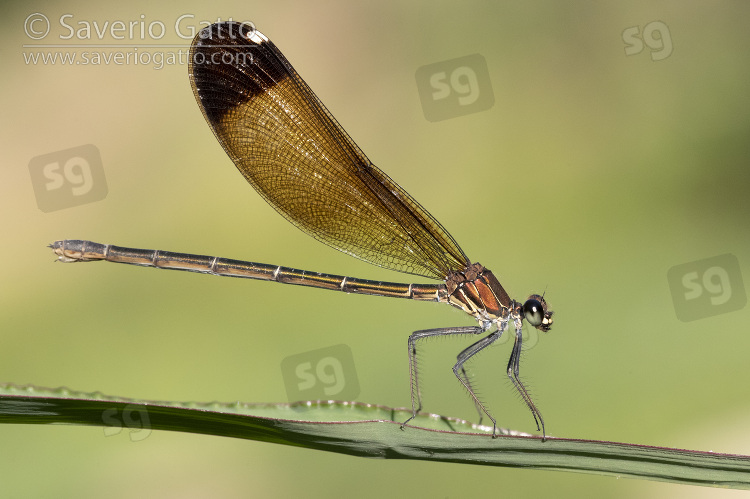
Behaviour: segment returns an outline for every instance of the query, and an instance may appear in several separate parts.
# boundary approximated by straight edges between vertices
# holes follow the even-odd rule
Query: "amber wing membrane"
[[[463,270],[470,262],[450,234],[416,200],[371,162],[348,135],[273,43],[250,26],[237,23],[218,23],[203,29],[193,41],[190,54],[190,78],[195,96],[208,123],[218,140],[245,178],[275,209],[296,226],[313,237],[341,251],[376,265],[402,272],[443,280],[451,270]]]

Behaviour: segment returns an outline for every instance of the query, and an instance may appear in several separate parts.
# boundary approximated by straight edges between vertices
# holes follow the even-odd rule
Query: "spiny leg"
[[[540,412],[534,404],[524,385],[519,378],[520,362],[520,358],[522,346],[522,321],[516,317],[515,321],[515,339],[513,348],[507,369],[507,374],[516,389],[520,394],[525,403],[532,413],[538,428],[542,433],[542,439],[545,440],[546,435],[543,418]]]
[[[462,364],[461,369],[461,378],[465,381],[464,386],[468,385],[469,393],[477,394],[473,388],[466,366]],[[473,351],[478,344],[485,340],[483,339],[471,345],[462,351],[457,356],[457,360],[460,361],[463,357],[467,360],[477,352],[473,353],[469,354],[468,352]],[[482,405],[477,403],[474,397],[472,398],[479,416],[479,424],[481,425],[485,412],[483,409]],[[499,324],[499,337],[501,336],[507,327],[507,318]]]
[[[457,362],[452,369],[457,378],[467,390],[472,398],[476,407],[480,413],[480,418],[482,413],[486,414],[493,423],[493,438],[496,438],[497,423],[495,419],[484,405],[479,399],[472,388],[464,367],[464,365],[468,360],[500,338],[507,325],[507,321],[503,321],[500,325],[499,329],[482,339],[478,341],[460,353]]]
[[[435,336],[478,334],[482,334],[486,330],[479,326],[465,326],[467,327],[440,328],[416,331],[409,336],[408,343],[409,365],[411,390],[412,416],[401,425],[401,430],[410,421],[415,418],[418,412],[422,410],[421,394],[419,386],[416,345],[418,341]]]
[[[470,393],[476,393],[471,383],[470,377],[466,367],[462,365],[461,370],[461,374],[460,378],[463,378],[465,387],[468,384]],[[468,351],[472,350],[475,346],[483,340],[483,339],[476,342],[460,352],[457,356],[457,360],[459,360],[466,355]],[[480,405],[478,404],[472,399],[479,416],[478,424],[481,425],[483,420],[484,414]]]

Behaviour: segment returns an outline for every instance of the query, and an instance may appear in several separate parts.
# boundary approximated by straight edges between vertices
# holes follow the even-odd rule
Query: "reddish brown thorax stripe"
[[[450,295],[450,303],[477,318],[483,320],[490,320],[506,316],[511,307],[511,299],[492,272],[478,263],[474,263],[461,272],[451,272],[446,279],[446,286]]]

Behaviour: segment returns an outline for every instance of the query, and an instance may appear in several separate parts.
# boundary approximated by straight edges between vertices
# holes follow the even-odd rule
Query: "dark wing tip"
[[[191,45],[189,64],[189,76],[196,99],[209,123],[214,126],[241,104],[254,96],[265,92],[288,74],[288,70],[275,55],[277,51],[268,38],[249,24],[234,22],[222,22],[205,27],[195,37]]]

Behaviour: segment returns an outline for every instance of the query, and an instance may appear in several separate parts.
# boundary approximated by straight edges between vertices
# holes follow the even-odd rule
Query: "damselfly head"
[[[549,331],[553,322],[552,316],[554,312],[548,310],[548,306],[543,296],[535,294],[528,297],[522,308],[524,317],[528,322],[530,324],[540,330],[545,332]]]

